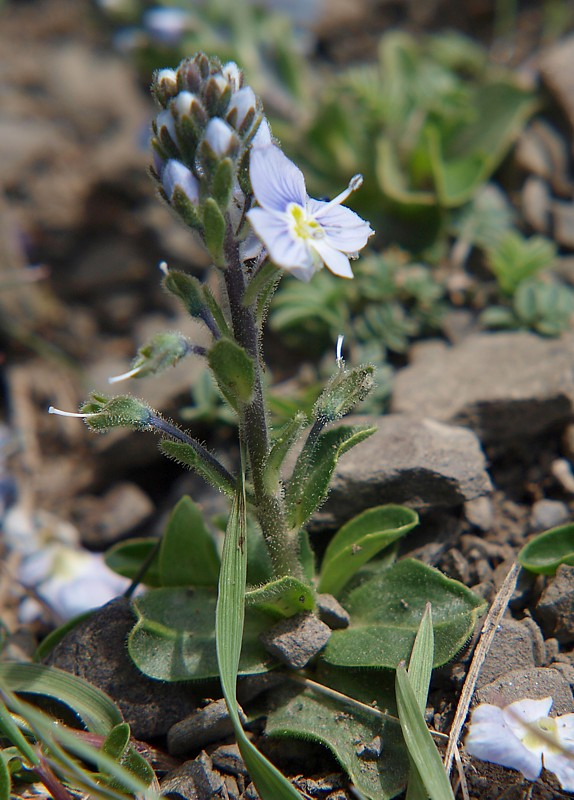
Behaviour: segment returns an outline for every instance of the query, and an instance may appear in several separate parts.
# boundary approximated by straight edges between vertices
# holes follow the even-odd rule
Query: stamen
[[[322,214],[334,205],[340,205],[355,191],[363,184],[363,177],[361,174],[357,174],[352,177],[346,189],[340,193],[328,203],[325,207],[321,209],[321,214]]]
[[[141,365],[138,367],[136,367],[124,373],[117,376],[108,377],[108,383],[112,384],[126,380],[138,374],[141,371],[142,367]]]
[[[342,368],[344,364],[342,354],[342,348],[344,340],[344,335],[338,335],[336,347],[336,360],[338,368]]]
[[[68,417],[76,418],[85,419],[96,416],[100,413],[99,412],[93,413],[85,413],[71,412],[58,409],[52,406],[49,406],[48,413],[61,416]]]

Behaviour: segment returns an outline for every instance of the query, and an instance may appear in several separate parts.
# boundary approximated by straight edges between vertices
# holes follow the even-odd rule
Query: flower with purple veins
[[[289,271],[296,277],[307,282],[324,264],[333,274],[347,278],[353,277],[349,259],[355,258],[374,232],[368,224],[354,212],[340,204],[362,183],[362,176],[358,175],[351,180],[347,189],[329,202],[312,199],[307,195],[303,173],[287,158],[277,146],[271,144],[263,147],[253,147],[250,156],[250,177],[254,195],[259,205],[246,214],[256,234],[264,243],[271,259],[276,265]]]
[[[536,780],[540,774],[543,764],[546,769],[554,773],[565,791],[574,792],[574,713],[555,717],[548,716],[553,701],[550,696],[539,700],[525,699],[512,703],[504,708],[485,703],[476,707],[473,712],[465,745],[467,752],[476,758],[520,771],[530,781]]]

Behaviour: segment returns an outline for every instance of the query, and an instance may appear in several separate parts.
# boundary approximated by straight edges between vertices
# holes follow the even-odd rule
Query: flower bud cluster
[[[163,69],[155,73],[152,85],[152,91],[162,109],[154,119],[152,144],[154,155],[153,174],[164,197],[190,227],[204,233],[206,203],[210,200],[215,202],[221,214],[226,214],[231,203],[237,205],[239,195],[244,196],[239,186],[249,186],[245,181],[248,168],[247,151],[263,118],[259,102],[251,87],[243,85],[243,76],[235,63],[222,64],[216,59],[200,53],[181,62],[177,70]]]

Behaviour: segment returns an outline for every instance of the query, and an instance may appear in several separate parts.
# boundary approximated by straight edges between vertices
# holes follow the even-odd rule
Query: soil
[[[146,130],[154,110],[143,79],[113,47],[110,32],[99,18],[96,8],[84,0],[30,0],[6,3],[0,13],[0,62],[4,78],[0,130],[0,285],[0,376],[3,393],[0,433],[0,509],[6,513],[17,506],[60,537],[72,522],[84,545],[95,551],[133,535],[157,535],[175,499],[188,492],[214,512],[221,509],[219,498],[206,491],[201,483],[161,457],[152,436],[116,432],[103,438],[88,433],[81,423],[47,415],[48,405],[75,410],[93,388],[106,392],[105,377],[124,371],[149,331],[187,326],[175,304],[159,288],[159,261],[201,274],[207,265],[206,256],[157,198],[147,174]],[[483,586],[487,599],[492,600],[517,552],[536,526],[537,501],[554,499],[569,520],[574,509],[573,491],[552,472],[556,461],[572,455],[572,427],[562,425],[528,442],[486,446],[495,491],[485,512],[492,516],[487,526],[480,523],[480,509],[460,511],[455,542],[431,553],[432,519],[411,548],[417,554],[470,586]],[[521,3],[513,41],[495,36],[494,5],[486,0],[464,4],[453,2],[365,2],[349,22],[343,5],[317,26],[317,54],[335,63],[354,62],[372,52],[380,31],[392,24],[417,32],[454,26],[493,47],[505,63],[526,64],[550,43],[542,38],[542,3]],[[0,531],[0,618],[8,634],[8,657],[30,659],[37,645],[58,621],[49,611],[25,625],[18,614],[29,592],[13,580],[19,556]],[[534,785],[503,768],[467,759],[465,769],[471,798],[566,798],[548,772]],[[308,795],[339,800],[351,797],[337,764],[320,753],[316,764],[295,745],[284,760]],[[435,728],[448,732],[471,651],[436,677],[431,698]],[[190,399],[190,373],[180,374],[141,389],[142,396],[174,420]],[[527,618],[546,586],[544,579],[523,580],[510,603],[515,619]],[[536,667],[558,664],[571,686],[574,682],[571,642],[559,646],[553,633],[546,631],[546,657]],[[275,377],[297,380],[307,367],[273,341],[271,353]],[[218,451],[235,458],[233,429],[221,423],[196,429]],[[329,771],[336,777],[320,786],[313,784]],[[161,753],[163,744],[154,739],[153,746]]]

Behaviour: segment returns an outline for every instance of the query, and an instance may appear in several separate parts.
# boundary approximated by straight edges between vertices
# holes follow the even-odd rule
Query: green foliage
[[[252,360],[243,348],[231,339],[221,338],[211,348],[208,355],[208,362],[217,383],[223,395],[230,405],[237,410],[239,404],[247,404],[251,399],[254,387],[254,366]]]
[[[518,561],[526,569],[535,573],[553,575],[561,564],[574,566],[574,524],[570,523],[549,530],[531,539],[519,552]]]
[[[574,291],[569,287],[556,280],[524,280],[518,287],[509,306],[490,306],[481,315],[481,323],[487,328],[531,330],[545,336],[557,336],[570,329],[574,315]]]
[[[409,657],[426,603],[432,603],[435,646],[434,667],[439,666],[450,660],[458,653],[472,633],[476,620],[485,607],[485,603],[460,583],[447,578],[438,571],[412,559],[404,559],[352,590],[343,602],[351,617],[351,623],[348,629],[334,631],[322,656],[328,663],[346,667],[382,667],[394,669]]]
[[[205,525],[203,515],[197,505],[188,497],[184,495],[172,510],[159,550],[159,574],[161,585],[165,587],[174,586],[215,586],[218,580],[220,564],[213,537]]]
[[[534,236],[527,239],[515,230],[508,230],[492,245],[486,249],[487,262],[489,267],[496,278],[500,289],[504,294],[512,295],[523,281],[550,266],[554,262],[556,254],[556,247],[553,242],[541,236]]]

